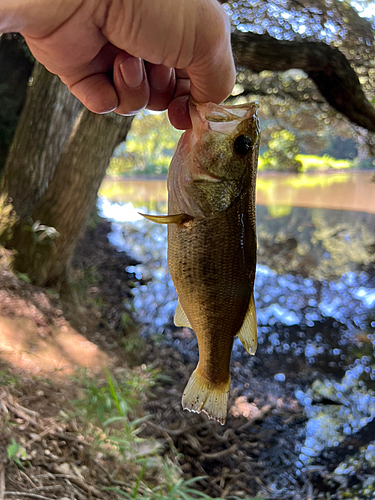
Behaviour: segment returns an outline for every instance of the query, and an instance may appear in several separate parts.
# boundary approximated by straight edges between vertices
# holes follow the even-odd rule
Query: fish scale
[[[229,375],[229,362],[234,338],[241,327],[250,301],[255,274],[254,263],[256,259],[255,233],[251,223],[252,216],[248,211],[245,216],[247,223],[244,228],[244,220],[239,221],[238,215],[239,205],[248,206],[247,194],[222,215],[193,222],[187,229],[174,225],[168,227],[168,261],[169,269],[183,308],[197,336],[199,348],[199,360],[210,382],[227,382]],[[218,365],[217,359],[222,360]],[[213,372],[209,367],[213,365]]]

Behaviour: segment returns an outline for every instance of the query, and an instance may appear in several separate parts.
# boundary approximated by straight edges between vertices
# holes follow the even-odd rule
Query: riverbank
[[[130,306],[131,289],[130,276],[124,269],[135,261],[115,250],[106,239],[111,224],[103,220],[92,230],[88,231],[77,249],[72,271],[73,281],[68,297],[75,297],[74,303],[66,303],[55,290],[36,287],[15,276],[9,269],[3,268],[0,272],[0,492],[0,498],[16,498],[61,499],[66,498],[111,500],[120,498],[135,485],[143,466],[134,462],[134,453],[138,445],[136,433],[141,430],[137,418],[144,415],[142,404],[145,400],[144,392],[154,385],[154,373],[139,366],[139,357],[123,339],[131,338],[135,324],[130,315],[125,317],[124,301]],[[166,480],[163,464],[159,463],[152,470],[152,478],[163,484]],[[155,450],[155,441],[143,440],[143,445]],[[112,418],[116,423],[105,422]]]
[[[214,423],[204,425],[204,416],[186,415],[180,410],[180,397],[186,383],[199,358],[195,337],[188,329],[178,330],[173,325],[173,307],[176,296],[165,269],[166,229],[143,220],[131,203],[122,205],[103,200],[100,205],[103,213],[114,220],[111,239],[118,247],[134,253],[144,264],[131,268],[136,277],[147,276],[148,284],[135,290],[135,304],[143,325],[142,334],[150,345],[157,346],[166,354],[154,356],[176,381],[169,390],[163,389],[156,402],[152,404],[161,436],[167,432],[195,475],[206,473],[209,482],[205,484],[212,495],[223,495],[217,484],[223,484],[223,490],[238,496],[236,485],[249,496],[261,491],[263,496],[270,498],[305,498],[303,487],[311,483],[312,498],[325,498],[325,491],[344,499],[345,488],[340,489],[339,484],[348,484],[348,469],[340,466],[342,459],[351,460],[348,448],[354,435],[358,437],[359,446],[353,455],[367,453],[371,461],[373,443],[361,435],[360,422],[371,422],[374,415],[372,381],[375,374],[371,367],[374,360],[371,311],[374,295],[373,240],[375,217],[371,214],[294,208],[273,217],[266,207],[258,207],[259,263],[255,287],[259,343],[256,356],[250,358],[239,343],[235,342],[232,357],[232,387],[230,395],[230,414],[224,429]],[[220,482],[220,472],[234,469],[238,472]],[[344,455],[335,456],[336,447],[344,446]],[[252,421],[247,428],[241,429],[244,417]],[[362,430],[368,437],[373,431],[366,425]],[[361,406],[361,398],[368,398],[369,405]],[[259,427],[251,420],[260,415]],[[255,443],[241,446],[253,439],[256,433]],[[293,419],[294,412],[299,413],[300,418]],[[370,465],[361,459],[366,470]],[[353,484],[361,484],[361,479],[357,478]],[[254,463],[261,464],[255,471]],[[323,468],[316,471],[317,464]]]
[[[54,328],[73,328],[79,336],[70,350],[65,342],[64,351],[74,353],[76,348],[84,348],[76,358],[77,367],[95,349],[104,356],[102,366],[94,365],[85,370],[85,376],[73,370],[63,375],[65,365],[56,366],[50,374],[31,372],[25,367],[3,367],[1,374],[2,450],[0,480],[6,491],[35,494],[49,499],[75,498],[90,499],[150,498],[169,499],[167,492],[174,488],[176,499],[196,497],[184,480],[204,475],[193,487],[213,497],[285,499],[308,498],[345,498],[375,484],[370,462],[358,457],[373,439],[372,421],[342,441],[315,452],[314,466],[296,467],[306,439],[308,415],[316,408],[324,418],[339,419],[335,412],[346,405],[323,385],[308,393],[315,380],[324,380],[318,372],[328,369],[324,355],[316,362],[307,357],[303,366],[300,359],[282,348],[295,342],[313,346],[318,333],[326,338],[331,352],[339,346],[341,333],[332,319],[309,327],[278,327],[278,338],[268,339],[262,328],[262,342],[255,357],[250,358],[237,347],[233,360],[234,387],[230,395],[228,420],[225,426],[207,420],[205,416],[183,412],[180,403],[182,390],[194,366],[190,353],[196,350],[194,334],[188,329],[176,329],[170,321],[163,325],[163,336],[148,338],[138,336],[132,289],[140,278],[125,269],[137,263],[108,242],[109,222],[102,221],[86,234],[75,255],[73,273],[79,306],[65,305],[56,292],[36,288],[22,282],[7,273],[3,274],[1,312],[7,318],[25,317],[35,325],[35,335],[29,344],[30,358],[38,352],[35,338],[54,340]],[[344,367],[338,363],[329,369],[338,382],[344,376]],[[349,472],[338,473],[340,464],[358,460]],[[366,348],[371,345],[361,338],[353,341],[353,348]],[[160,486],[159,496],[151,496],[151,490]],[[310,400],[309,406],[303,398],[304,393]]]

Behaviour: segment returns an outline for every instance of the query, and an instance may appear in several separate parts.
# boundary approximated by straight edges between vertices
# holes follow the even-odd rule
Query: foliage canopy
[[[373,168],[375,159],[375,46],[374,40],[375,14],[373,3],[368,0],[353,2],[334,0],[229,0],[222,5],[232,20],[232,44],[238,71],[237,83],[229,100],[238,103],[255,100],[260,103],[260,117],[262,125],[262,135],[260,168],[297,171],[315,168]],[[166,116],[144,113],[134,123],[127,145],[119,146],[109,168],[110,175],[164,175],[180,133],[170,128]],[[346,160],[340,164],[334,160]]]
[[[107,174],[114,176],[122,175],[155,176],[166,175],[176,145],[181,133],[172,127],[169,122],[166,113],[152,113],[145,111],[137,116],[134,120],[126,142],[121,144],[115,149],[114,156],[111,160]]]

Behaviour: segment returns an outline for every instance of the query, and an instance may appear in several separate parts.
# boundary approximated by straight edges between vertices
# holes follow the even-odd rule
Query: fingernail
[[[138,88],[142,83],[144,79],[144,68],[142,60],[138,58],[130,57],[120,63],[119,67],[124,81],[127,87],[134,89]]]
[[[161,65],[159,66],[154,66],[150,71],[148,76],[149,78],[150,85],[154,90],[158,91],[162,91],[166,89],[169,85],[171,80],[172,74],[172,69]]]

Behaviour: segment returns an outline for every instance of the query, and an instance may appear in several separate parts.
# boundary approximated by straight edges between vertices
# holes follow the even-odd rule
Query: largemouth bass
[[[236,334],[250,355],[255,353],[257,342],[256,317],[253,293],[256,262],[256,237],[255,192],[260,132],[256,103],[234,106],[191,103],[190,110],[193,128],[184,132],[179,142],[168,172],[168,216],[145,216],[151,221],[168,224],[168,265],[179,299],[174,318],[176,326],[191,327],[197,336],[199,351],[199,361],[183,393],[182,402],[183,408],[195,412],[205,412],[208,416],[224,424],[227,412],[227,403],[230,384],[230,360],[234,339]]]

